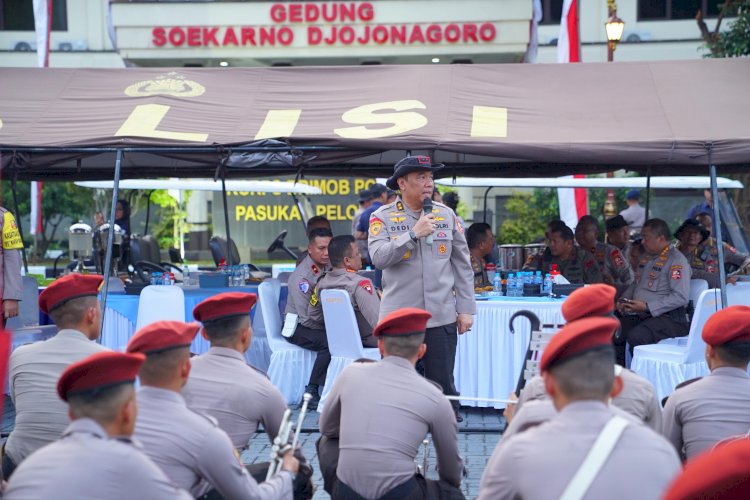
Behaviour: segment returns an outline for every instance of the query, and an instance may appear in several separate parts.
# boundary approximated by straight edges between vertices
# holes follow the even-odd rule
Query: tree
[[[700,10],[696,14],[696,20],[706,47],[710,50],[704,57],[718,58],[750,56],[750,0],[727,0],[723,3],[718,3],[721,7],[714,30],[710,31]],[[721,32],[720,28],[724,17],[736,14],[738,18],[730,24],[728,31]]]

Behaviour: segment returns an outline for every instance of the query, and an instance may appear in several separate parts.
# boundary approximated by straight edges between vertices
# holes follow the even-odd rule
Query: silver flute
[[[312,394],[306,393],[303,396],[303,403],[298,418],[291,445],[289,444],[290,436],[292,429],[291,410],[287,409],[284,412],[278,434],[274,439],[271,451],[271,459],[266,477],[266,482],[281,470],[284,455],[290,450],[295,450],[298,443],[303,421],[308,409],[309,402],[312,398]]]

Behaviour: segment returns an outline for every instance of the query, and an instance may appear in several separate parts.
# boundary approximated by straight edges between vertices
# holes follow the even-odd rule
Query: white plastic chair
[[[282,323],[278,308],[280,289],[272,281],[278,282],[278,280],[267,280],[260,284],[258,291],[260,308],[262,315],[268,343],[271,353],[268,371],[268,375],[271,381],[280,391],[286,399],[288,404],[296,404],[300,402],[311,373],[317,353],[294,345],[287,341],[281,334]]]
[[[184,293],[181,287],[176,286],[150,285],[142,289],[139,299],[137,319],[135,327],[136,331],[152,323],[163,320],[184,322],[186,318],[185,313],[185,304]]]
[[[707,290],[709,286],[707,281],[703,279],[691,279],[690,284],[689,300],[692,304],[694,314],[697,309],[697,305],[699,298],[703,291]],[[677,337],[660,340],[659,344],[679,345],[684,346],[687,344],[687,337]]]
[[[259,302],[256,304],[252,324],[253,335],[251,345],[245,355],[246,361],[255,367],[267,372],[270,364],[271,352],[266,332],[262,309]],[[273,284],[276,280],[267,280]]]
[[[358,325],[349,295],[345,290],[335,289],[322,290],[321,300],[331,360],[327,371],[326,380],[317,411],[322,412],[325,402],[337,376],[342,372],[344,368],[357,359],[366,358],[379,361],[381,357],[378,348],[363,348]]]
[[[636,346],[634,353],[631,369],[648,379],[654,385],[659,399],[669,395],[679,383],[689,379],[706,375],[709,371],[705,361],[705,344],[701,336],[705,323],[710,316],[721,308],[721,297],[719,289],[709,289],[702,292],[697,302],[685,345],[659,344]],[[750,305],[750,282],[727,286],[727,305]]]

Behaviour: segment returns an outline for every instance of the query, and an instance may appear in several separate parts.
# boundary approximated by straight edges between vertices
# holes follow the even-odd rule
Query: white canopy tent
[[[650,178],[650,186],[647,177],[580,178],[561,177],[557,178],[475,178],[467,177],[447,178],[436,180],[436,184],[449,187],[507,187],[530,188],[622,188],[681,189],[711,189],[711,179],[707,176],[657,176]],[[745,186],[739,181],[718,176],[717,181],[717,189],[740,189]]]

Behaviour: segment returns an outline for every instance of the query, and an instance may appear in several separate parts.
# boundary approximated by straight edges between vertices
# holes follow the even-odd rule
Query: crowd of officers
[[[287,402],[265,376],[245,362],[244,355],[253,337],[248,316],[257,296],[238,292],[220,294],[202,302],[192,311],[196,322],[160,321],[137,330],[123,353],[111,351],[94,342],[100,334],[100,307],[97,296],[103,277],[73,274],[56,281],[40,295],[39,304],[61,330],[50,340],[20,347],[11,355],[9,389],[17,410],[16,425],[4,446],[2,467],[6,498],[207,498],[312,498],[311,470],[300,450],[282,449],[279,472],[266,480],[267,462],[245,466],[238,459],[262,425],[270,440],[278,434]],[[615,364],[613,337],[621,325],[614,315],[616,289],[608,285],[595,285],[575,291],[562,306],[566,323],[541,354],[541,375],[530,380],[504,414],[509,424],[483,472],[478,498],[558,498],[577,492],[572,498],[747,498],[750,473],[750,376],[750,307],[731,306],[710,316],[702,332],[710,375],[677,388],[662,408],[649,381]],[[418,374],[414,367],[427,351],[425,335],[432,314],[420,308],[398,308],[379,320],[372,332],[383,357],[381,361],[360,360],[347,367],[336,380],[319,421],[318,455],[326,490],[336,499],[401,499],[464,498],[460,488],[464,470],[453,409],[440,387]],[[437,457],[437,479],[429,480],[414,467],[425,435],[430,433]],[[211,342],[210,351],[191,359],[190,345],[199,331]]]

